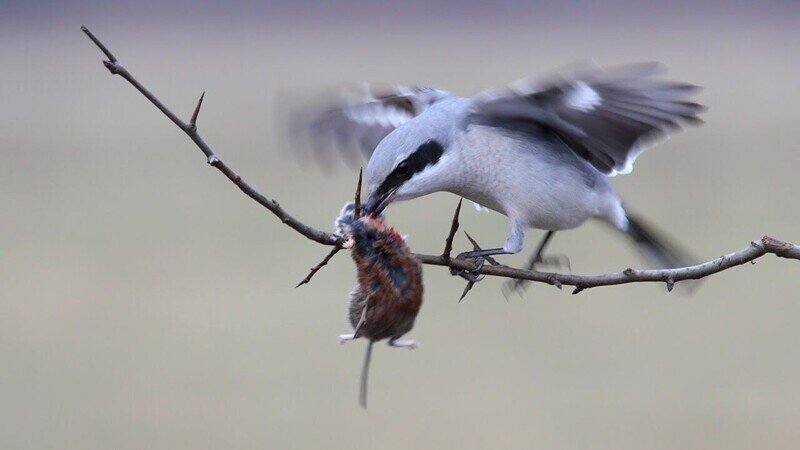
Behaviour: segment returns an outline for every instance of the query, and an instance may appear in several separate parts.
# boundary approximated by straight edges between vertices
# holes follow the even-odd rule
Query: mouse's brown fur
[[[357,267],[358,286],[351,292],[348,307],[348,318],[355,331],[352,339],[363,337],[369,340],[367,351],[362,372],[361,391],[361,405],[366,406],[366,390],[368,370],[372,344],[377,341],[389,338],[390,345],[413,328],[414,322],[421,306],[423,291],[421,265],[398,233],[384,223],[382,218],[372,216],[356,218],[351,215],[339,219],[345,233],[352,241],[351,255]]]

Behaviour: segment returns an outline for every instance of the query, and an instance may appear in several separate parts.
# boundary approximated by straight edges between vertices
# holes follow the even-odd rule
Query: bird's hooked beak
[[[397,191],[397,187],[387,192],[379,195],[377,191],[373,191],[369,196],[364,207],[364,211],[369,215],[373,215],[377,216],[381,214],[386,207],[392,202],[395,197]]]

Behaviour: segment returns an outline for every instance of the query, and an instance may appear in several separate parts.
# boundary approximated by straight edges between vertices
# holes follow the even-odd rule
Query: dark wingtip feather
[[[626,209],[626,213],[628,220],[628,228],[626,232],[646,255],[662,268],[667,269],[677,268],[689,266],[697,264],[698,258],[694,257],[691,253],[680,246],[672,239],[666,236],[639,216],[632,214]]]

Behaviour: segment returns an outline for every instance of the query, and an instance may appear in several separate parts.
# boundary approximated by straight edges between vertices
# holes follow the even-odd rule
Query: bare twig
[[[309,283],[313,276],[335,256],[344,246],[336,245],[331,251],[320,263],[310,269],[310,273],[296,286],[296,288],[308,283]],[[362,172],[360,169],[358,178],[357,185],[354,197],[354,218],[360,218],[361,200]]]
[[[87,27],[81,25],[81,29],[98,48],[103,52],[110,63],[117,63],[117,59],[95,36]]]
[[[208,163],[220,171],[242,191],[248,196],[272,212],[284,223],[309,239],[325,245],[341,245],[341,238],[331,233],[320,231],[297,220],[282,208],[275,200],[269,199],[258,192],[246,182],[218,157],[202,138],[195,127],[182,121],[153,94],[137,81],[129,71],[123,67],[108,49],[84,26],[81,30],[100,48],[109,60],[104,61],[104,65],[112,74],[121,76],[132,85],[177,126],[189,136],[205,155]],[[199,102],[195,111],[199,111],[200,104]]]
[[[482,267],[476,274],[539,282],[559,287],[563,285],[574,286],[573,295],[590,288],[640,282],[664,282],[669,290],[676,282],[703,278],[757,259],[767,254],[772,254],[782,258],[800,260],[800,246],[765,236],[744,249],[701,264],[681,268],[660,270],[641,270],[627,269],[623,272],[588,276],[584,275],[564,274],[514,268],[498,264]],[[219,170],[244,193],[278,217],[282,222],[310,240],[334,247],[322,262],[313,268],[308,276],[300,284],[304,284],[342,248],[343,238],[332,233],[322,231],[305,224],[294,218],[275,201],[262,195],[247,183],[216,155],[197,132],[196,121],[204,96],[201,97],[188,125],[173,113],[153,94],[138,82],[94,34],[85,27],[80,28],[104,54],[107,59],[103,63],[110,73],[121,76],[133,86],[187,135],[205,155],[209,164]],[[474,260],[451,258],[452,242],[459,225],[458,218],[461,202],[459,202],[445,246],[445,252],[440,255],[415,254],[423,264],[448,267],[452,269],[469,271],[475,269]]]
[[[322,261],[315,266],[311,268],[309,274],[295,286],[297,288],[301,286],[310,282],[313,276],[335,256],[343,247],[339,246],[334,246],[332,250],[324,257]]]

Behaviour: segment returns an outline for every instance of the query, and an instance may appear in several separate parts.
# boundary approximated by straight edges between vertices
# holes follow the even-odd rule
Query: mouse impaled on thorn
[[[350,294],[347,317],[354,330],[352,334],[340,335],[340,342],[344,343],[362,337],[368,340],[360,381],[360,405],[366,408],[368,373],[373,343],[387,338],[389,346],[413,349],[417,347],[416,341],[399,339],[411,330],[422,303],[423,291],[421,265],[406,244],[402,236],[385,224],[382,217],[371,215],[358,217],[354,203],[347,203],[336,221],[337,232],[348,239],[346,246],[350,248],[352,257],[357,267],[358,284]]]

